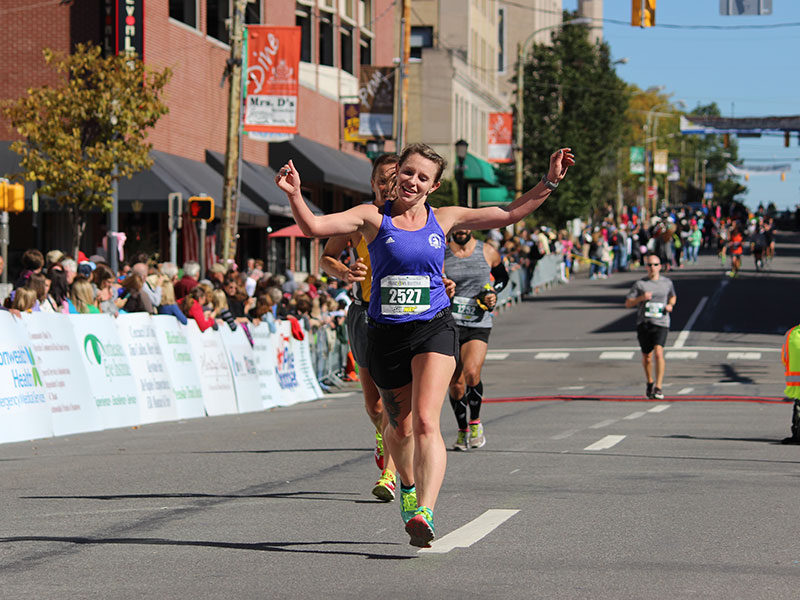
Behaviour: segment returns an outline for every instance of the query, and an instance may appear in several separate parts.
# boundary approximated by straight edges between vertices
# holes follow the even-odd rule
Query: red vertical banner
[[[512,162],[513,154],[513,117],[512,113],[490,113],[489,118],[488,145],[488,161],[496,163],[507,163]]]
[[[299,87],[299,68],[301,49],[301,27],[283,27],[263,25],[247,25],[245,69],[246,73],[244,124],[244,130],[250,132],[260,132],[294,134],[298,132],[297,119],[297,110]]]

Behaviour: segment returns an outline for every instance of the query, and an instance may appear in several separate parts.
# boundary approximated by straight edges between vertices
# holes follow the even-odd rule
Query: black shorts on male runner
[[[348,307],[346,319],[347,332],[351,350],[355,361],[359,367],[368,369],[367,350],[367,314],[368,304],[355,301]]]
[[[436,353],[455,357],[459,351],[458,330],[448,308],[444,310],[431,320],[396,324],[381,324],[370,320],[368,327],[368,369],[374,381],[379,388],[388,390],[403,387],[412,381],[411,362],[414,356],[424,353]]]
[[[642,353],[647,354],[651,353],[656,345],[665,346],[669,329],[668,327],[660,326],[647,322],[637,325],[637,336]]]
[[[488,344],[489,337],[491,332],[491,327],[472,327],[458,326],[459,340],[460,347],[466,343],[473,340],[479,340]]]

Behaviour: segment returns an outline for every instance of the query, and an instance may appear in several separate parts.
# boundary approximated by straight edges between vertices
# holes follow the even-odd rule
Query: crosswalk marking
[[[563,360],[569,357],[569,352],[538,352],[534,357],[535,359],[542,360]]]
[[[629,360],[633,358],[635,352],[629,351],[607,351],[601,353],[599,357],[602,360]]]
[[[657,405],[649,409],[648,410],[647,412],[655,413],[659,413],[665,411],[671,406],[667,404],[663,404],[661,405]]]
[[[668,351],[664,353],[666,359],[678,359],[683,360],[696,359],[699,353],[695,351]]]
[[[727,355],[727,360],[760,360],[762,356],[760,352],[729,352]]]
[[[436,541],[432,542],[431,548],[420,549],[417,553],[446,553],[455,548],[467,548],[487,535],[513,516],[517,514],[519,510],[490,509],[477,518]]]
[[[608,435],[596,442],[583,449],[589,451],[597,451],[611,448],[623,440],[627,436],[621,435]]]

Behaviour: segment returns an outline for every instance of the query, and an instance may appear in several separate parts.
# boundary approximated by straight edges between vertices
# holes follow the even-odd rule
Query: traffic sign
[[[188,199],[189,212],[192,220],[204,220],[210,222],[214,220],[214,199],[208,196],[193,196]]]

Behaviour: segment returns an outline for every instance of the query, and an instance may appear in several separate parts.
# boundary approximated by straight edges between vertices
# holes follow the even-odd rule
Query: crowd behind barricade
[[[283,274],[268,274],[261,259],[248,259],[245,269],[218,263],[211,266],[205,278],[200,279],[200,264],[189,261],[180,268],[172,262],[157,263],[144,254],[122,264],[115,274],[101,255],[71,257],[56,249],[45,253],[31,248],[21,256],[21,271],[6,297],[0,299],[3,308],[12,312],[109,313],[141,312],[172,315],[183,323],[193,318],[201,330],[220,327],[243,328],[249,338],[249,324],[264,321],[274,333],[277,319],[292,320],[297,335],[310,332],[317,377],[324,388],[358,378],[349,352],[345,316],[352,299],[352,284],[310,275],[299,280],[290,270]],[[615,216],[610,210],[607,216],[587,224],[576,219],[560,230],[542,226],[513,231],[496,229],[485,232],[485,240],[500,252],[512,282],[498,300],[498,307],[539,291],[555,282],[567,282],[570,276],[588,269],[588,279],[604,279],[613,273],[637,268],[649,250],[658,254],[667,271],[697,262],[699,251],[718,253],[724,269],[730,257],[730,276],[736,276],[745,250],[751,252],[758,270],[774,255],[774,217],[765,210],[722,217],[719,209],[679,208],[642,221],[634,210]],[[343,254],[343,262],[351,261],[349,253]],[[5,268],[0,257],[0,273]]]

